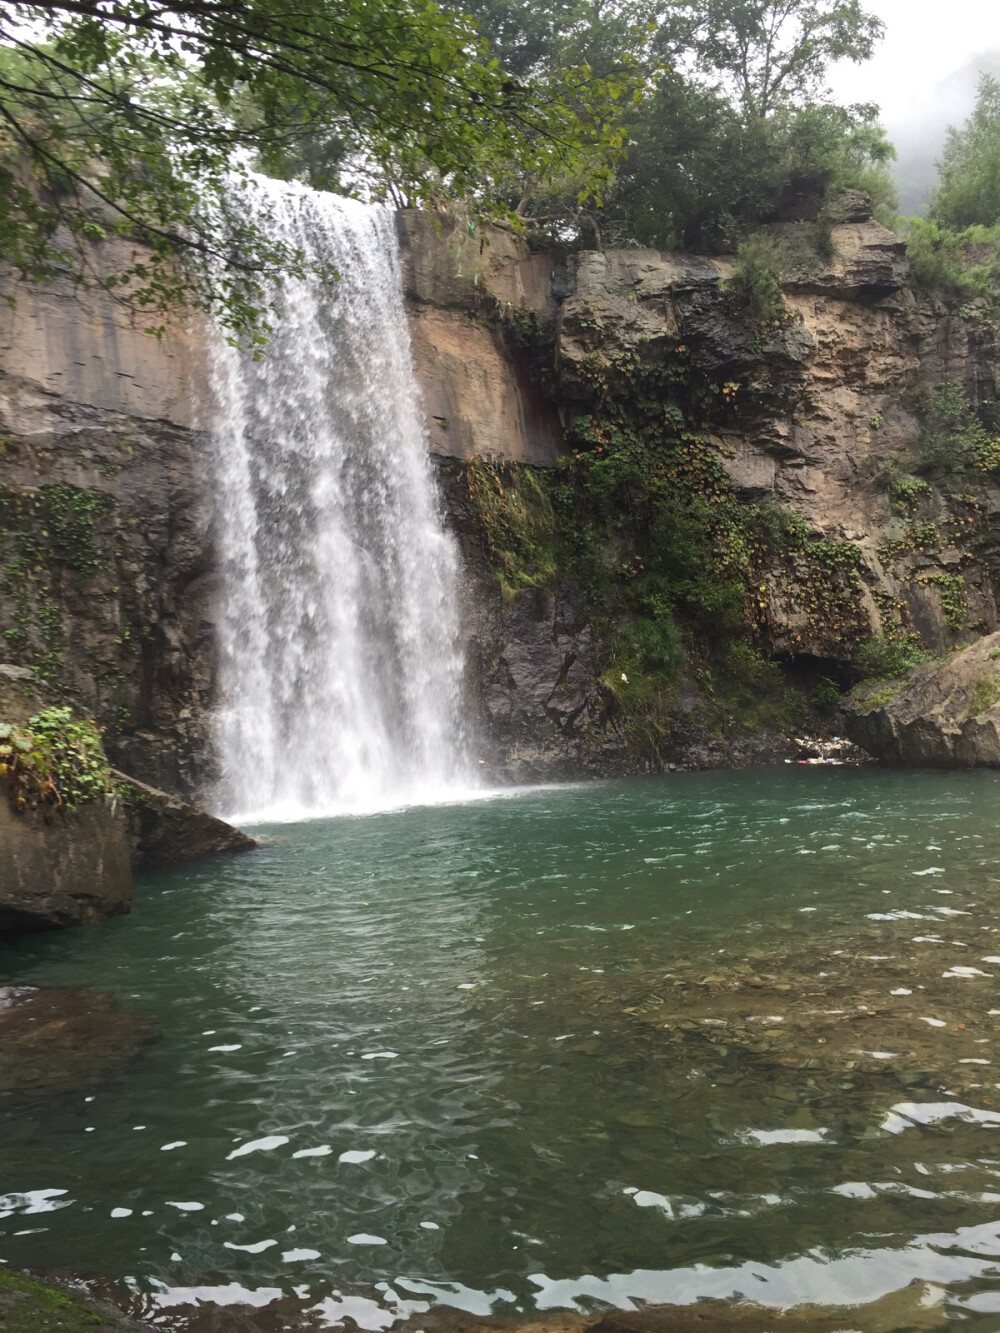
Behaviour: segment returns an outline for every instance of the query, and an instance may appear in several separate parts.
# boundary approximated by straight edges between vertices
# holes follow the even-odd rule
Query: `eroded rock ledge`
[[[852,739],[873,755],[889,763],[912,766],[960,767],[1000,766],[1000,633],[993,633],[946,659],[919,666],[907,677],[858,690],[847,704],[845,728]]]

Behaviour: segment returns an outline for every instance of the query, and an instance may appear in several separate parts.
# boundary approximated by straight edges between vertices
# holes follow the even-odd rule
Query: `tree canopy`
[[[512,162],[541,179],[571,176],[581,193],[601,188],[621,140],[620,117],[628,80],[566,65],[529,78],[516,77],[493,58],[471,19],[419,0],[216,0],[55,0],[47,4],[5,4],[0,15],[0,254],[25,278],[64,272],[82,281],[89,265],[86,242],[114,232],[143,242],[151,253],[114,279],[131,300],[156,310],[183,301],[219,308],[235,333],[252,330],[265,275],[297,262],[239,213],[229,220],[227,249],[220,253],[216,209],[227,207],[226,179],[255,165],[277,176],[323,163],[324,185],[356,189],[363,180],[415,203],[449,193],[492,207]]]
[[[962,128],[950,127],[939,165],[940,182],[931,206],[931,218],[942,226],[959,230],[974,226],[991,227],[1000,222],[1000,81],[986,73],[980,79],[976,104],[971,115]]]
[[[267,278],[302,263],[231,203],[230,178],[254,168],[335,190],[367,192],[418,205],[450,198],[568,244],[633,243],[729,248],[756,225],[815,206],[824,193],[847,184],[887,185],[883,164],[891,152],[872,109],[830,105],[823,86],[831,60],[869,56],[882,25],[855,0],[442,0],[89,0],[15,3],[0,5],[0,256],[21,276],[101,280],[139,307],[157,311],[186,303],[217,311],[235,336],[254,336]],[[111,274],[94,274],[92,242],[110,234],[143,243],[132,263]]]
[[[766,118],[777,110],[822,100],[828,66],[836,60],[862,61],[870,57],[885,28],[880,19],[864,10],[859,0],[675,0],[663,23],[661,41],[678,61],[689,55],[697,68],[731,96],[746,118]]]
[[[828,196],[850,185],[868,190],[879,205],[890,206],[893,198],[887,163],[894,154],[871,106],[840,107],[831,102],[825,86],[828,67],[837,59],[863,60],[871,54],[883,26],[855,0],[539,0],[529,8],[517,0],[468,0],[503,61],[520,61],[522,68],[556,69],[581,58],[603,72],[627,67],[642,73],[646,96],[625,108],[627,151],[618,162],[615,178],[598,200],[578,201],[570,188],[528,187],[517,207],[551,236],[589,244],[638,242],[666,248],[733,249],[749,231],[765,222],[817,215]]]

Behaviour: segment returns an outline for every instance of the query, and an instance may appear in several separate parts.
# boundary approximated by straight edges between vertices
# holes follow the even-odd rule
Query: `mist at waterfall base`
[[[258,359],[215,336],[210,355],[211,499],[222,591],[217,623],[221,701],[217,738],[222,777],[211,803],[224,815],[242,822],[283,821],[468,798],[478,787],[462,717],[458,553],[442,519],[424,433],[404,307],[399,247],[391,211],[256,176],[240,188],[240,208],[251,211],[258,225],[303,256],[309,277],[288,279],[271,294],[276,311],[269,343]]]

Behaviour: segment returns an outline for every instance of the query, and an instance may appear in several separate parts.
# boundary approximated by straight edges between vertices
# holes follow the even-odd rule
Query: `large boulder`
[[[857,690],[847,703],[845,729],[850,738],[873,755],[889,763],[914,766],[964,767],[1000,766],[1000,633],[993,633],[946,659],[924,664],[896,681],[872,684]]]
[[[0,787],[0,934],[10,931],[92,923],[130,910],[133,894],[132,875],[123,803],[114,796],[101,798],[73,811],[51,811],[43,806],[21,813],[14,812]]]

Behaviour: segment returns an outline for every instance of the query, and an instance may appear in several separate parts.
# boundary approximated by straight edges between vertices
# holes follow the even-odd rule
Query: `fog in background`
[[[873,60],[863,65],[837,65],[829,82],[839,102],[876,102],[881,108],[881,117],[900,156],[894,168],[902,214],[914,216],[925,209],[936,180],[936,166],[949,124],[961,125],[972,110],[980,71],[1000,77],[1000,4],[995,0],[867,0],[865,7],[883,19],[887,33]]]

